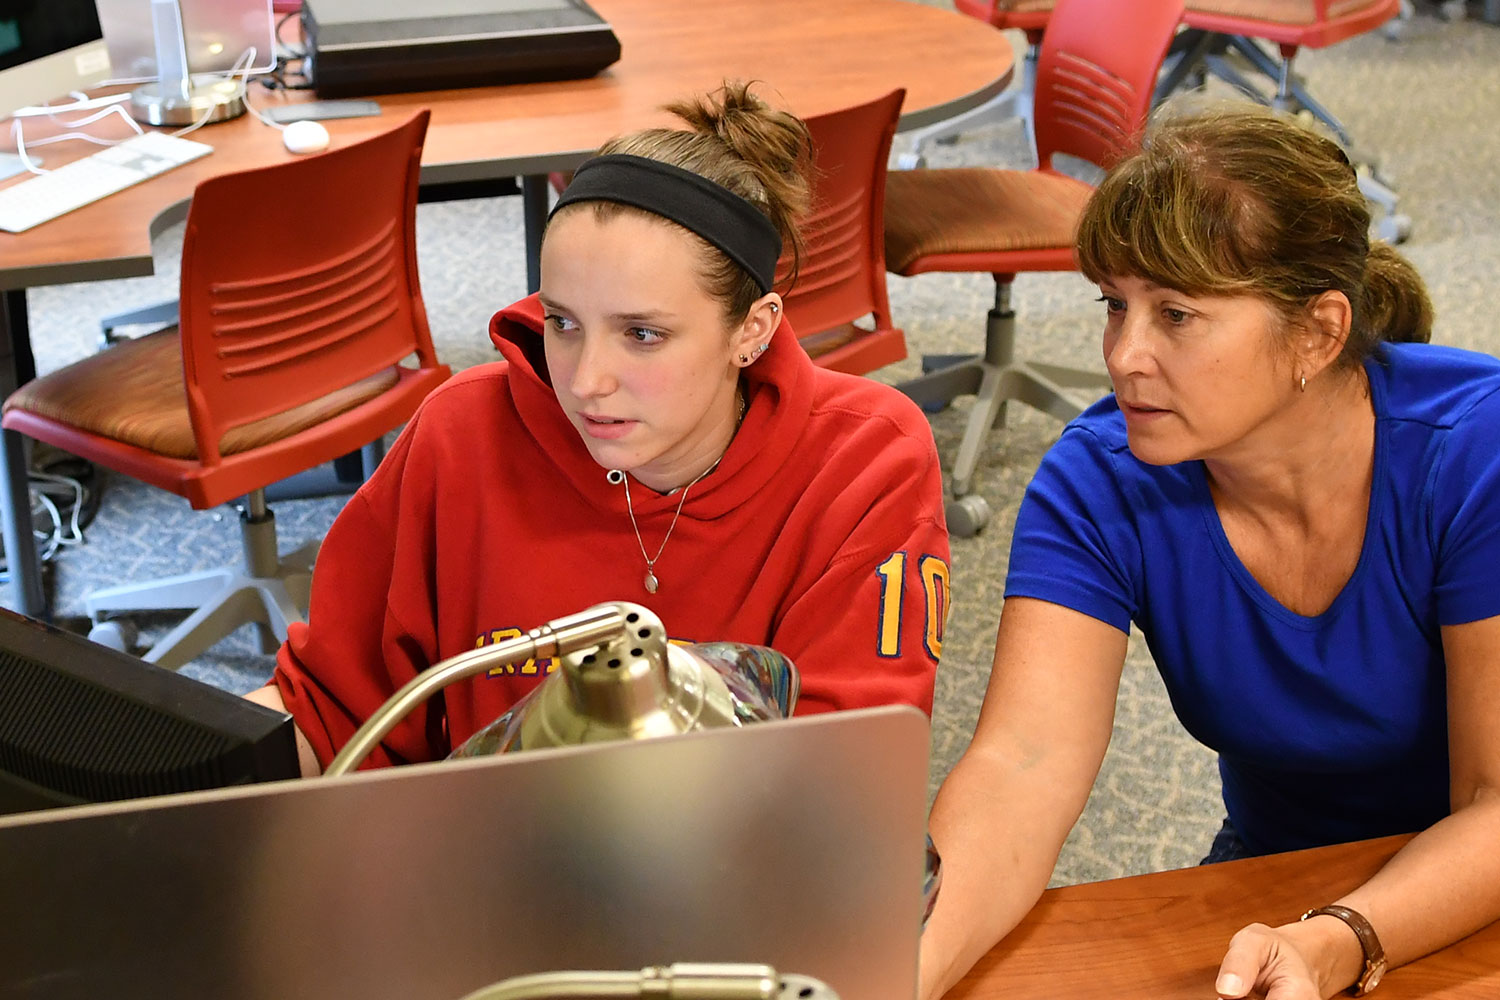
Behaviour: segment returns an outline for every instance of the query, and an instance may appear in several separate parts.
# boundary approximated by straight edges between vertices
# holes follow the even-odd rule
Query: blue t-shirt
[[[1005,596],[1032,597],[1069,607],[1123,630],[1134,620],[1144,634],[1179,718],[1194,737],[1219,753],[1226,809],[1248,849],[1260,854],[1423,829],[1449,813],[1445,668],[1439,628],[1500,615],[1500,360],[1437,345],[1387,345],[1366,366],[1376,420],[1373,478],[1364,547],[1352,575],[1328,609],[1313,618],[1293,613],[1269,595],[1239,561],[1222,529],[1201,461],[1154,467],[1132,457],[1115,398],[1106,397],[1070,424],[1042,462],[1018,513]]]

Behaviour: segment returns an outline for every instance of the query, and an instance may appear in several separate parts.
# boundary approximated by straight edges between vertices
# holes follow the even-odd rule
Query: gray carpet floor
[[[1362,151],[1378,153],[1382,169],[1394,179],[1414,228],[1404,249],[1430,282],[1438,313],[1437,341],[1500,354],[1492,294],[1500,237],[1500,28],[1476,22],[1445,23],[1423,6],[1396,42],[1373,33],[1327,50],[1303,52],[1297,64],[1316,94],[1345,121]],[[1187,737],[1173,716],[1143,642],[1133,639],[1118,704],[1113,742],[1092,798],[1061,858],[1054,882],[1076,882],[1193,864],[1203,853],[1222,814],[1213,755]],[[931,774],[934,789],[965,746],[981,703],[1000,607],[1012,520],[1025,483],[1060,428],[1056,422],[1014,406],[1006,428],[993,437],[976,481],[996,515],[981,536],[953,541],[953,609],[939,680],[933,727]],[[49,566],[54,613],[64,624],[83,628],[83,594],[99,586],[234,562],[239,556],[237,526],[229,509],[195,513],[181,500],[119,477],[108,477],[85,544],[63,548]],[[419,210],[420,270],[430,320],[441,359],[457,369],[493,357],[484,329],[493,310],[524,294],[519,206],[512,198],[421,206]],[[157,240],[155,277],[32,290],[29,303],[39,368],[46,372],[95,350],[99,315],[174,295],[180,228]],[[893,311],[908,335],[913,357],[876,375],[889,382],[913,375],[921,353],[978,349],[994,285],[986,275],[930,275],[889,281]],[[1015,283],[1019,354],[1061,363],[1100,366],[1098,339],[1103,319],[1091,288],[1077,275],[1024,275]],[[979,128],[929,154],[932,165],[975,164],[1029,167],[1030,155],[1020,128],[1013,122]],[[259,685],[271,670],[247,628],[184,670],[235,692]],[[340,499],[287,501],[276,506],[284,550],[322,535],[343,503]],[[968,412],[965,399],[931,419],[941,452],[952,455]],[[171,619],[146,619],[147,635]]]

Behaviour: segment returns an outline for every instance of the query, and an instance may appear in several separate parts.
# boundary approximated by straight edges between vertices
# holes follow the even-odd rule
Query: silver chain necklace
[[[689,490],[716,469],[724,457],[722,452],[718,459],[681,489],[681,495],[672,519],[655,556],[649,557],[634,513],[629,486],[629,477],[624,471],[616,469],[609,470],[606,477],[608,482],[617,485],[623,484],[627,503],[627,510],[637,542],[646,565],[643,584],[648,594],[655,594],[659,587],[659,580],[654,571],[655,564],[661,557],[681,514]],[[743,397],[736,393],[737,406],[736,429],[744,414],[745,404]]]

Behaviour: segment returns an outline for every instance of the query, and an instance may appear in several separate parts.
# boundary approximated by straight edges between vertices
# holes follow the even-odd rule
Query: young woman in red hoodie
[[[815,367],[787,322],[773,278],[783,246],[798,246],[794,221],[808,201],[806,125],[733,84],[714,96],[672,107],[688,129],[652,129],[613,140],[579,170],[552,213],[542,248],[541,291],[496,314],[489,333],[506,360],[467,369],[433,393],[331,529],[317,560],[308,624],[292,627],[272,684],[252,697],[293,714],[307,773],[317,773],[376,708],[417,673],[443,659],[610,599],[642,602],[658,614],[676,640],[736,640],[770,646],[791,657],[802,675],[800,713],[905,702],[929,711],[948,606],[948,554],[938,461],[927,420],[911,402],[889,386]],[[440,758],[538,684],[555,665],[544,660],[454,685],[407,718],[370,758],[373,765]]]

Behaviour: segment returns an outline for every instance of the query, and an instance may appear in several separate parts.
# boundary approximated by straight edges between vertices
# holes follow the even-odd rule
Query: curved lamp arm
[[[325,776],[337,776],[354,770],[392,729],[414,709],[443,687],[498,666],[571,653],[580,649],[605,643],[623,634],[630,625],[628,609],[621,604],[600,604],[582,612],[556,619],[530,631],[526,635],[478,648],[451,658],[419,674],[399,690],[359,728],[326,769]]]

